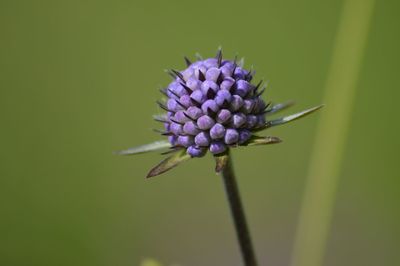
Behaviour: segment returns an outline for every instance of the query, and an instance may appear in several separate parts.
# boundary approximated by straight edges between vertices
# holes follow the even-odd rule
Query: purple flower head
[[[256,132],[292,121],[312,113],[322,107],[321,105],[282,118],[270,119],[270,116],[292,105],[291,102],[272,105],[265,103],[261,96],[265,89],[262,80],[256,84],[252,83],[254,71],[249,71],[243,68],[243,60],[227,60],[222,58],[222,51],[219,50],[216,57],[203,60],[198,57],[198,61],[192,62],[185,57],[187,68],[180,71],[174,70],[167,71],[169,75],[173,77],[173,81],[165,88],[159,91],[167,98],[156,103],[167,113],[153,116],[156,121],[161,122],[162,130],[154,130],[169,139],[117,152],[122,155],[128,155],[169,148],[164,154],[173,153],[149,172],[148,177],[158,175],[174,167],[178,164],[192,157],[203,157],[208,151],[215,156],[217,162],[216,171],[221,171],[226,164],[230,149],[239,146],[261,145],[279,143],[279,138],[258,136]]]
[[[311,113],[323,106],[318,106],[304,111],[284,117],[271,120],[267,119],[271,115],[291,105],[290,103],[278,104],[270,106],[264,102],[261,96],[265,89],[262,85],[262,81],[255,85],[251,83],[255,70],[248,71],[243,68],[243,59],[237,64],[236,59],[232,61],[222,59],[222,52],[220,48],[216,57],[203,60],[199,55],[197,61],[193,63],[185,57],[187,68],[181,71],[173,70],[167,71],[174,79],[167,87],[159,91],[168,98],[163,101],[156,101],[160,108],[166,111],[166,114],[155,115],[154,119],[162,124],[163,130],[155,130],[168,138],[168,141],[159,141],[117,152],[121,155],[129,155],[169,148],[162,154],[171,154],[150,170],[147,177],[159,175],[175,167],[179,164],[191,158],[202,157],[209,151],[215,158],[215,171],[223,176],[224,182],[237,230],[245,264],[255,265],[256,263],[250,240],[242,237],[239,233],[248,231],[247,229],[236,184],[235,177],[230,156],[230,149],[239,146],[261,145],[279,143],[281,139],[274,137],[265,137],[257,136],[256,132],[274,126],[286,123]]]
[[[199,157],[205,154],[204,148],[215,154],[223,153],[229,148],[245,143],[252,135],[252,131],[265,124],[265,104],[257,90],[257,86],[250,83],[253,73],[244,69],[234,60],[222,60],[222,54],[218,53],[217,57],[197,61],[192,63],[187,60],[188,67],[181,71],[172,70],[170,73],[174,78],[173,82],[168,86],[166,108],[168,112],[166,119],[167,126],[165,132],[169,137],[171,145],[185,147],[189,155],[193,157]]]

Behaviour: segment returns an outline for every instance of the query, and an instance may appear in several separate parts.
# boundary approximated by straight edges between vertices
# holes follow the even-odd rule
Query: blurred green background
[[[163,158],[158,153],[132,157],[115,157],[111,151],[157,140],[159,136],[150,130],[157,125],[150,116],[159,111],[154,101],[160,97],[158,88],[171,80],[162,69],[185,67],[181,56],[198,53],[213,57],[218,46],[223,45],[225,56],[233,58],[236,53],[245,57],[247,67],[254,65],[258,79],[265,78],[271,82],[266,97],[276,102],[294,99],[297,103],[292,112],[321,103],[343,2],[339,1],[117,1],[0,1],[0,106],[1,110],[0,225],[0,266],[27,265],[137,265],[144,257],[154,257],[167,264],[177,263],[187,266],[214,265],[241,265],[240,257],[221,181],[214,173],[212,159],[193,160],[162,176],[149,180],[143,179],[148,170]],[[359,78],[339,183],[324,265],[400,265],[399,120],[398,116],[400,47],[398,1],[376,1]],[[301,121],[271,130],[268,134],[280,137],[285,141],[280,145],[234,150],[234,161],[253,237],[261,265],[289,265],[315,130],[320,117],[318,113]],[[341,106],[326,106],[337,109]]]

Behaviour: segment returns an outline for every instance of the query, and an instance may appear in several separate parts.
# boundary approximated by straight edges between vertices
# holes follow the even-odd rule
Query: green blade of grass
[[[335,41],[332,59],[325,90],[325,97],[323,101],[327,106],[321,114],[316,136],[303,198],[291,264],[293,266],[319,266],[323,264],[326,243],[329,236],[330,225],[335,199],[336,189],[341,168],[341,160],[343,156],[356,90],[357,79],[361,68],[361,64],[373,10],[374,0],[345,0]]]

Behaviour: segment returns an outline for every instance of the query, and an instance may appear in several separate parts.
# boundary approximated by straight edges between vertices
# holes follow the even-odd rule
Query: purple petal
[[[201,104],[202,103],[206,100],[206,96],[203,94],[201,90],[196,90],[192,93],[191,93],[190,97],[197,102]]]
[[[193,64],[189,67],[194,69],[197,68],[202,65],[203,65],[203,61],[197,61],[193,63],[191,63]]]
[[[218,60],[215,58],[210,58],[203,61],[204,66],[208,68],[217,67],[218,65]]]
[[[207,95],[209,91],[210,90],[211,90],[216,94],[219,89],[219,86],[213,81],[207,80],[203,82],[201,86],[201,89],[204,95]]]
[[[239,110],[242,106],[243,104],[243,100],[240,96],[236,95],[232,95],[232,97],[230,107],[231,111],[235,112],[235,111]]]
[[[190,105],[191,107],[191,99],[189,95],[185,95],[181,96],[179,100],[181,104],[185,106],[187,109]]]
[[[167,102],[167,108],[170,110],[175,112],[183,109],[183,107],[177,103],[178,102],[174,99],[169,99]]]
[[[242,113],[237,113],[233,115],[232,124],[235,128],[239,128],[243,125],[245,124],[246,120],[246,116]]]
[[[245,77],[248,72],[241,68],[242,67],[238,67],[235,69],[234,76],[237,79],[244,79]]]
[[[204,66],[208,68],[213,68],[218,66],[218,63],[217,59],[213,58],[209,58],[209,59],[204,60]]]
[[[180,97],[181,96],[187,94],[187,93],[184,87],[178,82],[172,82],[168,87],[169,90],[172,91],[172,92]],[[167,93],[169,97],[168,90],[167,92]]]
[[[173,133],[175,135],[179,135],[183,133],[183,130],[182,125],[172,122],[170,125],[170,127],[169,131]]]
[[[209,149],[211,153],[215,154],[219,154],[225,152],[227,148],[225,144],[221,142],[217,141],[216,142],[212,142]]]
[[[252,135],[250,131],[245,129],[241,129],[243,130],[239,130],[239,144],[242,144],[249,140],[251,136]]]
[[[193,106],[192,106],[187,109],[186,114],[194,120],[197,120],[201,115],[202,117],[203,113],[201,109],[197,107]]]
[[[210,115],[212,114],[209,112],[217,113],[219,110],[219,106],[217,104],[214,100],[208,100],[204,102],[201,107],[203,112],[204,113]]]
[[[234,79],[230,77],[226,77],[222,82],[220,85],[220,88],[223,90],[227,90],[229,91],[235,82],[235,80]]]
[[[221,71],[224,76],[224,77],[228,77],[232,76],[232,71],[233,73],[234,66],[232,62],[227,62],[220,67]]]
[[[221,72],[218,68],[212,67],[213,68],[209,68],[206,73],[205,78],[206,76],[206,80],[216,82]]]
[[[173,93],[168,89],[167,91],[166,89],[166,91],[168,98],[175,99],[179,99],[179,97],[177,97],[177,95]]]
[[[238,80],[236,83],[236,85],[235,94],[240,95],[238,96],[244,97],[249,93],[252,88],[251,84],[244,80]]]
[[[185,123],[183,127],[183,132],[189,135],[195,135],[199,133],[200,131],[197,127],[197,126],[193,121],[189,121]]]
[[[258,121],[258,120],[257,116],[253,115],[247,115],[246,120],[246,127],[252,129],[250,128],[254,128],[257,125]]]
[[[184,113],[184,111],[180,111],[176,112],[172,119],[180,123],[184,123],[188,121],[190,121],[190,120]]]
[[[231,112],[229,110],[225,109],[221,109],[218,113],[216,118],[217,122],[223,124],[229,121],[231,117]]]
[[[232,96],[229,91],[225,90],[219,90],[215,99],[216,103],[220,106],[221,106],[225,103],[230,103]]]
[[[177,141],[177,138],[179,137],[175,136],[170,136],[169,135],[168,140],[171,144],[171,145],[175,146]]]
[[[217,122],[210,130],[210,135],[212,139],[217,139],[222,138],[225,134],[226,131],[224,126],[218,123]]]
[[[242,108],[243,112],[247,114],[251,112],[255,106],[255,101],[251,99],[245,99],[243,103],[243,104]]]
[[[188,147],[194,143],[193,138],[192,136],[178,136],[177,140],[177,144],[184,147]]]
[[[258,115],[257,118],[257,126],[260,127],[264,126],[266,122],[265,116],[263,113],[262,115]]]
[[[192,77],[188,79],[186,83],[186,86],[190,88],[192,91],[199,90],[201,87],[202,82],[195,78],[196,77]]]
[[[187,154],[188,154],[192,157],[202,157],[206,154],[206,150],[205,148],[197,147],[192,145],[187,148]]]
[[[237,130],[235,129],[227,129],[226,132],[224,139],[225,143],[229,145],[233,144],[238,142],[239,138],[239,134]]]
[[[164,127],[166,131],[170,131],[170,122],[166,122],[168,123],[164,123]]]
[[[194,77],[194,69],[190,67],[185,70],[181,72],[183,77],[185,81],[188,81],[190,78]]]
[[[197,121],[197,125],[199,129],[204,130],[210,129],[215,123],[215,121],[210,117],[206,115],[202,115]]]
[[[200,132],[200,133],[196,135],[194,140],[196,145],[201,146],[209,146],[210,142],[210,136],[205,132]]]

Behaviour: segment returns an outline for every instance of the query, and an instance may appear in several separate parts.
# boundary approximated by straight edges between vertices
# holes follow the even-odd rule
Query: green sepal
[[[167,141],[157,141],[152,143],[136,147],[131,148],[124,150],[114,152],[115,154],[120,155],[131,155],[143,153],[160,150],[163,149],[170,148],[173,146]]]
[[[277,119],[269,121],[266,124],[266,128],[267,128],[283,124],[290,122],[305,116],[310,114],[318,110],[324,106],[325,105],[320,105],[303,111],[298,113],[297,113],[287,116]]]
[[[248,146],[263,145],[272,144],[276,144],[282,142],[281,138],[270,136],[263,137],[265,136],[258,136],[254,135],[244,144],[241,145]]]
[[[273,114],[283,110],[290,107],[294,105],[296,103],[293,101],[289,101],[284,103],[279,103],[274,105],[270,108],[269,108],[264,112],[267,114]]]
[[[158,164],[158,165],[151,169],[147,176],[147,178],[159,175],[175,167],[179,164],[191,158],[191,156],[186,153],[186,149],[181,149],[181,150],[175,153],[171,156],[165,159]]]

